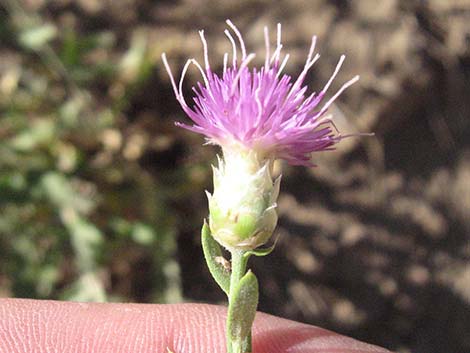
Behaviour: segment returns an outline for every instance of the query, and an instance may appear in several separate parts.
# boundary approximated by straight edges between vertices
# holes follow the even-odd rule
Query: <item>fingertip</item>
[[[278,353],[322,353],[326,352],[333,353],[343,353],[347,352],[364,353],[392,353],[383,348],[356,340],[333,332],[322,328],[289,320],[280,318],[262,313],[258,313],[254,326],[253,347],[255,353],[261,352]]]
[[[108,353],[114,352],[129,353],[171,352],[178,353],[192,353],[225,352],[225,331],[226,307],[199,304],[158,305],[140,304],[90,304],[50,301],[7,299],[0,299],[0,353],[27,353],[47,351],[66,353],[89,353],[93,352]],[[389,351],[348,338],[320,328],[284,319],[261,313],[257,313],[254,325],[253,338],[253,353],[318,353],[322,352],[337,353],[351,352],[360,353],[390,353]]]

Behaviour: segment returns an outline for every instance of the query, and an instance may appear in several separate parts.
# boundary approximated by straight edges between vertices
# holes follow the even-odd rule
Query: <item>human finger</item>
[[[95,353],[150,353],[171,351],[175,353],[210,353],[225,352],[225,328],[226,308],[219,306],[199,304],[158,305],[144,304],[114,304],[82,303],[17,299],[0,299],[0,353]],[[322,352],[335,353],[353,352],[358,353],[390,353],[387,350],[351,339],[320,328],[264,314],[258,313],[254,324],[253,339],[253,352],[258,353],[318,353]]]

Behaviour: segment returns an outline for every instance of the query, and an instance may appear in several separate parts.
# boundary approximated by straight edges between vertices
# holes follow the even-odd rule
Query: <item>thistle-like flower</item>
[[[281,73],[289,58],[289,54],[282,56],[281,25],[278,23],[276,47],[271,51],[268,29],[264,29],[266,52],[264,64],[261,68],[250,68],[249,64],[256,54],[248,54],[241,34],[231,21],[227,20],[228,25],[237,38],[238,44],[228,29],[224,32],[230,41],[233,49],[230,64],[228,52],[223,56],[223,69],[221,75],[212,71],[209,61],[208,48],[203,31],[199,32],[204,51],[204,68],[194,59],[189,59],[184,66],[178,86],[173,76],[165,55],[162,55],[164,65],[169,74],[176,98],[194,124],[175,123],[179,126],[205,136],[208,143],[220,145],[225,159],[219,161],[219,168],[214,168],[214,194],[209,196],[210,226],[214,238],[227,248],[252,249],[266,242],[274,230],[277,220],[275,208],[280,180],[273,181],[271,176],[272,162],[276,159],[283,159],[293,165],[313,166],[311,159],[312,152],[329,150],[344,137],[335,128],[328,110],[337,97],[348,87],[358,80],[358,75],[345,83],[330,99],[323,103],[326,93],[346,57],[341,57],[331,77],[320,92],[308,94],[304,81],[309,70],[318,59],[320,54],[314,55],[316,36],[312,38],[311,46],[303,69],[295,81],[289,75]],[[192,63],[201,71],[203,82],[194,86],[194,105],[190,108],[183,95],[183,83],[186,72]],[[237,55],[241,49],[241,60]]]

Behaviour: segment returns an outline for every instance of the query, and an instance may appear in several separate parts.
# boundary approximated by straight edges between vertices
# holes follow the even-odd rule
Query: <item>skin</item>
[[[93,352],[106,353],[166,353],[168,349],[175,353],[208,353],[225,352],[224,336],[226,307],[198,304],[159,305],[141,304],[96,304],[18,299],[0,299],[0,353],[89,353]],[[258,312],[254,323],[253,348],[255,353],[379,353],[391,353],[384,349],[357,341],[320,328],[283,319]]]

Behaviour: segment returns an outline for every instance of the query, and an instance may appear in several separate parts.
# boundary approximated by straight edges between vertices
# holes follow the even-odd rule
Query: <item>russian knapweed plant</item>
[[[194,124],[175,123],[179,126],[205,136],[208,143],[219,145],[222,149],[223,157],[219,157],[218,167],[213,167],[214,190],[212,195],[207,192],[210,212],[208,223],[204,222],[202,230],[202,240],[204,256],[211,274],[228,297],[227,338],[227,353],[242,353],[251,352],[251,330],[258,302],[258,282],[256,276],[246,267],[250,255],[263,256],[272,252],[274,245],[263,250],[258,248],[269,240],[277,224],[277,198],[279,193],[280,177],[274,180],[272,176],[273,162],[277,159],[283,159],[292,165],[314,166],[311,160],[312,152],[331,150],[343,137],[335,128],[328,110],[338,96],[348,87],[358,80],[358,75],[348,81],[329,99],[323,103],[326,93],[345,58],[341,57],[332,76],[320,92],[308,95],[304,80],[309,70],[320,56],[314,54],[316,37],[312,37],[312,42],[304,68],[296,80],[282,72],[290,56],[281,54],[281,25],[278,23],[276,47],[271,51],[268,29],[264,29],[266,52],[264,64],[261,68],[250,68],[249,64],[256,55],[252,53],[248,54],[241,34],[231,21],[226,21],[232,32],[224,30],[233,47],[230,63],[228,53],[224,54],[222,74],[212,72],[209,61],[208,48],[203,31],[199,32],[204,50],[204,68],[194,58],[186,61],[178,85],[174,79],[165,54],[162,55],[176,98]],[[188,105],[183,95],[183,81],[188,68],[193,63],[200,71],[203,81],[193,87],[194,94],[192,107]],[[220,245],[231,253],[231,262],[224,259]],[[239,60],[237,50],[242,50]]]

